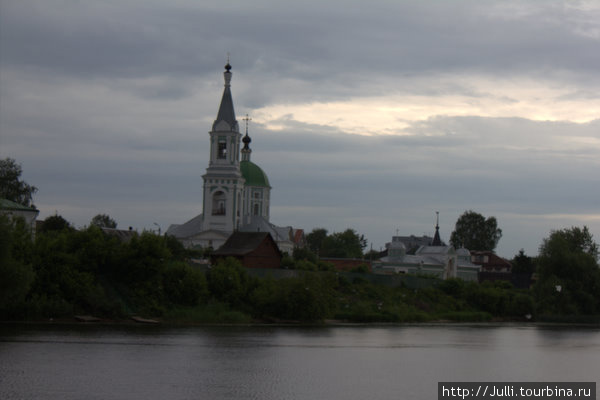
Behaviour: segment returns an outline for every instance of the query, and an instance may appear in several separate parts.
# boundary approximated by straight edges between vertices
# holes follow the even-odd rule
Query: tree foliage
[[[359,234],[353,229],[346,229],[345,231],[331,234],[328,234],[327,230],[322,228],[317,228],[307,235],[307,242],[310,250],[322,257],[351,258],[362,258],[363,252],[367,245],[367,242],[364,236]]]
[[[518,254],[514,256],[513,260],[511,262],[512,267],[510,272],[515,273],[530,274],[534,272],[535,268],[535,264],[533,258],[525,254],[524,249],[521,249]]]
[[[113,229],[117,228],[117,222],[108,215],[106,214],[97,214],[97,215],[93,217],[90,223],[92,225],[94,225],[103,228],[109,228]]]
[[[554,231],[552,231],[549,237],[545,239],[540,247],[540,255],[551,255],[557,251],[565,251],[589,254],[593,259],[598,260],[598,244],[593,240],[593,236],[589,231],[588,227],[584,226],[583,228],[575,227]]]
[[[17,164],[15,160],[10,158],[0,160],[0,198],[4,198],[28,207],[33,206],[33,194],[37,193],[37,188],[21,180],[22,169],[20,164]]]
[[[598,254],[598,247],[587,227],[573,227],[551,232],[550,236],[544,240],[540,248],[537,271],[538,277],[535,288],[536,296],[540,313],[555,314],[595,314],[600,312],[600,271],[597,260]]]
[[[456,248],[464,247],[470,250],[475,250],[479,251],[484,250],[493,251],[496,247],[502,235],[502,230],[498,228],[496,218],[492,216],[487,218],[480,214],[471,210],[467,210],[458,219],[455,226],[455,230],[451,233],[450,243]]]
[[[34,243],[23,221],[0,217],[0,319],[54,318],[85,314],[111,318],[121,318],[131,315],[142,315],[186,322],[249,322],[253,317],[265,321],[290,321],[315,322],[331,319],[359,322],[391,322],[436,320],[471,321],[489,320],[493,317],[526,319],[529,314],[581,316],[600,313],[600,270],[597,263],[598,247],[587,228],[571,228],[553,232],[541,245],[537,269],[539,277],[533,291],[516,289],[508,282],[467,282],[457,279],[442,281],[431,279],[427,285],[409,280],[402,281],[402,285],[394,287],[376,283],[374,276],[329,271],[331,266],[315,258],[311,251],[296,251],[293,258],[288,256],[292,271],[286,271],[286,277],[259,277],[241,266],[238,260],[231,258],[221,261],[207,270],[186,260],[186,250],[173,238],[144,232],[124,242],[93,225],[81,230],[72,229],[62,217],[55,216],[61,228],[38,232]],[[353,247],[363,248],[364,242],[356,232],[349,230],[324,237],[322,244],[326,249],[328,240],[339,241],[336,248]],[[521,251],[515,258],[527,266],[532,260]]]
[[[5,215],[0,215],[0,315],[13,315],[22,311],[21,309],[26,296],[29,291],[35,277],[31,263],[31,235],[22,219],[10,220]]]
[[[40,229],[40,233],[55,231],[69,230],[73,228],[70,223],[64,218],[60,215],[56,214],[45,219],[42,224]]]
[[[306,241],[309,249],[316,254],[319,254],[319,252],[322,247],[323,242],[328,235],[327,229],[323,228],[314,228],[306,237]]]

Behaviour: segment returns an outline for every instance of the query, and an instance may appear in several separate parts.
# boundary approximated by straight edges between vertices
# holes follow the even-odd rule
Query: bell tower
[[[203,177],[204,184],[203,191],[203,230],[213,230],[231,232],[238,228],[241,221],[243,191],[245,182],[240,170],[240,147],[241,135],[235,114],[231,92],[231,66],[228,61],[225,66],[224,79],[224,89],[217,117],[213,124],[212,129],[209,133],[210,139],[210,158],[209,165]]]

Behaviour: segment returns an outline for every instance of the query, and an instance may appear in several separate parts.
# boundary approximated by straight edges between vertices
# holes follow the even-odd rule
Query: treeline
[[[175,322],[207,322],[294,321],[309,322],[337,319],[354,322],[395,322],[445,319],[456,320],[487,320],[495,316],[520,317],[533,311],[533,299],[528,293],[501,286],[469,284],[459,281],[441,282],[437,287],[415,290],[403,287],[394,288],[373,284],[362,278],[350,280],[333,272],[330,266],[312,258],[309,253],[299,251],[288,262],[290,268],[306,269],[297,277],[277,280],[252,276],[234,259],[227,259],[205,272],[187,262],[188,253],[175,239],[146,232],[133,236],[129,242],[123,242],[94,225],[82,230],[76,230],[59,217],[50,219],[33,241],[23,223],[18,220],[13,224],[4,217],[0,218],[0,270],[1,282],[0,315],[3,320],[31,320],[53,318],[70,318],[75,315],[87,314],[110,319],[119,319],[134,315],[158,317]]]
[[[547,314],[569,316],[599,314],[600,277],[593,255],[581,256],[581,248],[569,246],[572,230],[551,236],[546,242],[540,257],[540,278],[534,289],[518,290],[505,282],[480,284],[458,280],[432,280],[431,287],[416,289],[372,284],[358,273],[349,278],[332,270],[331,266],[318,260],[308,251],[299,251],[287,258],[288,268],[302,269],[295,278],[278,279],[254,277],[234,259],[226,259],[206,271],[186,261],[191,255],[176,239],[147,232],[135,234],[125,243],[94,225],[77,231],[59,217],[52,217],[33,241],[22,221],[12,222],[0,216],[0,319],[5,320],[35,320],[53,318],[71,318],[75,315],[91,315],[107,319],[122,319],[134,315],[160,318],[165,321],[186,323],[315,322],[331,319],[353,322],[403,322],[440,320],[463,321],[487,321],[495,318],[525,320]],[[587,250],[597,251],[592,241]],[[574,265],[573,269],[565,269],[565,265]],[[555,255],[555,248],[563,249]]]

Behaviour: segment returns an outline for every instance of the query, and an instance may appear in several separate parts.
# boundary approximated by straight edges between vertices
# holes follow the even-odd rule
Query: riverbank
[[[251,319],[247,321],[230,322],[222,321],[203,322],[191,320],[166,320],[159,318],[143,318],[135,316],[126,318],[111,319],[88,316],[76,316],[70,317],[13,321],[0,321],[0,325],[30,325],[95,326],[135,326],[162,327],[221,326],[242,327],[246,326],[255,327],[343,327],[410,326],[516,326],[581,327],[600,328],[600,316],[587,316],[576,318],[566,316],[548,316],[540,320],[514,319],[492,319],[488,321],[460,321],[441,319],[417,322],[418,321],[396,322],[354,322],[342,320],[330,319],[315,322],[264,320]]]

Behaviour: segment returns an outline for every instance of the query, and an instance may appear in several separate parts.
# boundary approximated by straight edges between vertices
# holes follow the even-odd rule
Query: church
[[[239,125],[235,115],[233,100],[231,92],[232,67],[227,61],[224,74],[224,89],[216,119],[209,134],[210,148],[209,164],[203,177],[203,192],[202,213],[183,224],[174,224],[169,227],[166,233],[175,237],[183,243],[185,247],[219,248],[234,231],[247,232],[269,232],[281,251],[291,253],[295,245],[299,243],[303,236],[303,231],[289,227],[278,227],[270,222],[270,202],[271,186],[267,175],[258,165],[251,161],[251,139],[248,134],[248,117],[244,118],[246,124],[244,137],[240,132]]]
[[[386,244],[388,255],[373,263],[373,272],[377,274],[423,274],[443,279],[458,278],[468,281],[477,281],[481,266],[471,263],[471,253],[464,247],[457,249],[442,242],[439,232],[439,214],[436,222],[434,239],[429,243],[419,246],[413,254],[408,254],[407,249],[406,237],[398,236],[392,237],[392,242]]]

